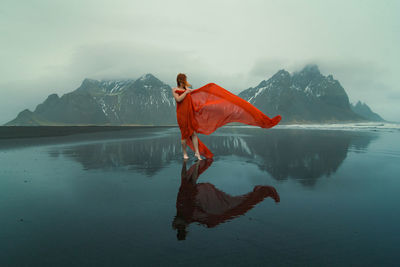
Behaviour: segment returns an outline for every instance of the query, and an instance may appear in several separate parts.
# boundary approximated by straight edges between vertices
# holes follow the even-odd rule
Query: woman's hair
[[[182,84],[183,87],[191,87],[192,85],[187,82],[187,78],[185,74],[181,73],[180,72],[177,76],[177,85],[178,87]]]

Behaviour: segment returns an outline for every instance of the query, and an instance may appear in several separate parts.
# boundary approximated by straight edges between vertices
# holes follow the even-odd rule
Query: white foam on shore
[[[400,131],[400,123],[373,122],[366,123],[348,123],[326,124],[300,124],[282,125],[278,125],[274,128],[287,129],[310,129],[333,130],[372,130],[376,131],[381,130],[393,130]]]
[[[324,124],[291,124],[283,125],[279,124],[272,128],[283,129],[302,129],[331,130],[336,130],[357,131],[361,130],[378,131],[400,131],[400,123],[384,122],[368,122],[366,123],[346,123]],[[256,126],[238,126],[240,127],[257,128]],[[236,126],[231,126],[234,127]]]

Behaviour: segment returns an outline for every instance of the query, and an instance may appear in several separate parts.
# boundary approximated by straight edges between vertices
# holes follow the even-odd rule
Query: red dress
[[[187,94],[181,102],[177,102],[176,108],[177,116],[177,120],[181,133],[181,139],[185,139],[189,147],[194,151],[194,147],[190,136],[195,132],[208,135],[212,133],[221,126],[233,122],[237,122],[249,125],[258,126],[262,128],[270,128],[278,124],[282,117],[278,115],[271,119],[251,104],[245,100],[214,83],[209,83]],[[199,151],[201,155],[207,158],[213,158],[213,153],[198,139],[199,147]],[[181,89],[177,89],[175,93],[182,94],[185,90]]]

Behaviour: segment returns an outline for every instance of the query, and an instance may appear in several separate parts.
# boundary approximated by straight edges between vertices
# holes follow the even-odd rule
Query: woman
[[[278,124],[282,117],[278,115],[271,119],[251,104],[214,83],[209,83],[195,90],[187,88],[191,86],[187,81],[186,74],[180,73],[177,76],[177,87],[172,89],[172,93],[177,103],[176,108],[178,124],[181,132],[181,141],[183,152],[183,158],[188,159],[186,148],[187,145],[194,151],[196,159],[202,160],[201,156],[208,158],[212,158],[213,154],[201,141],[198,137],[197,133],[209,135],[218,128],[228,123],[234,122],[238,122],[263,128],[270,128]]]
[[[177,103],[177,119],[181,132],[181,141],[183,153],[183,159],[189,159],[186,149],[187,140],[190,138],[193,144],[191,147],[195,152],[195,156],[198,160],[202,160],[199,152],[198,141],[199,140],[195,131],[194,132],[193,123],[195,120],[191,111],[192,105],[189,93],[194,90],[187,88],[192,86],[187,82],[185,74],[180,73],[177,77],[177,88],[173,88],[173,94],[175,99]]]

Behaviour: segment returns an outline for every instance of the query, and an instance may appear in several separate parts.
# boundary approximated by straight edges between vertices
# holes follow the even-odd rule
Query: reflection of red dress
[[[274,187],[258,185],[254,187],[253,191],[243,195],[237,196],[232,196],[218,189],[212,183],[196,183],[199,177],[212,163],[213,159],[207,159],[200,162],[196,174],[196,164],[192,165],[189,170],[186,170],[186,162],[183,163],[181,175],[181,184],[177,198],[177,217],[181,218],[188,224],[196,222],[206,225],[208,227],[214,227],[229,220],[243,215],[267,197],[271,197],[276,203],[280,202],[280,198]]]
[[[278,124],[282,117],[278,115],[271,119],[251,104],[238,96],[235,95],[214,83],[209,83],[188,94],[181,102],[177,102],[177,119],[181,132],[181,139],[186,139],[190,148],[194,151],[194,147],[190,136],[195,132],[208,135],[215,131],[218,128],[228,123],[237,122],[264,128],[270,128]],[[199,151],[201,155],[207,158],[212,158],[213,154],[199,139]],[[179,89],[175,91],[180,95],[185,91]]]

